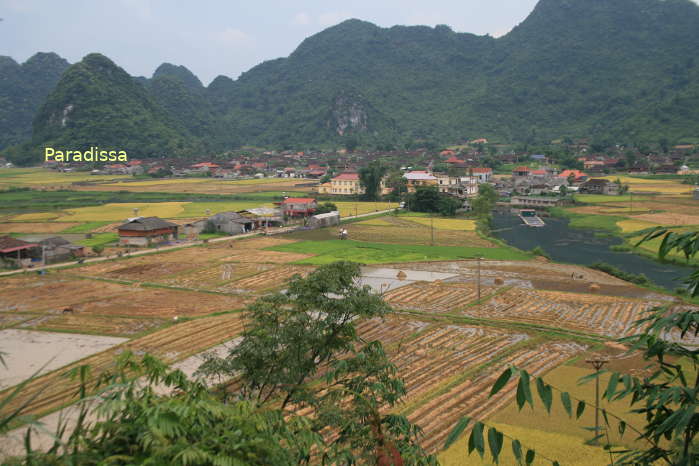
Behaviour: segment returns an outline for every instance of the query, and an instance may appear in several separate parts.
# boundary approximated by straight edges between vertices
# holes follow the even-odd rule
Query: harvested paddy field
[[[233,292],[232,282],[240,279],[249,277],[271,269],[276,266],[272,264],[244,263],[237,264],[231,263],[216,263],[204,267],[200,267],[193,271],[182,273],[172,276],[161,277],[154,280],[155,283],[184,288],[227,292]]]
[[[93,191],[119,191],[142,192],[162,192],[214,194],[232,194],[253,193],[273,191],[305,191],[310,188],[296,185],[303,185],[304,181],[275,178],[233,181],[226,181],[208,178],[187,178],[183,179],[169,179],[94,184],[71,187],[76,190]]]
[[[7,278],[0,280],[0,312],[22,312],[61,313],[64,308],[77,306],[83,304],[87,305],[98,300],[132,293],[133,287],[112,283],[91,281],[52,275],[45,276],[28,276]]]
[[[114,367],[116,357],[127,349],[138,355],[148,353],[156,356],[168,363],[173,363],[235,338],[243,329],[243,320],[239,314],[228,314],[222,316],[210,317],[179,323],[167,328],[134,340],[114,346],[106,351],[99,352],[82,360],[34,379],[26,385],[20,394],[13,400],[8,409],[12,409],[29,401],[25,414],[30,415],[44,414],[64,406],[74,401],[79,388],[79,381],[66,377],[66,373],[83,365],[90,365],[90,380],[95,381],[100,374]],[[48,334],[60,341],[60,337],[68,334]],[[5,330],[2,332],[25,332],[18,330]],[[94,390],[94,386],[88,385],[88,391]],[[90,337],[102,339],[109,337]],[[64,363],[53,367],[61,367]]]
[[[75,315],[82,315],[117,316],[126,317],[138,316],[145,317],[159,317],[164,318],[201,316],[213,313],[230,311],[240,309],[250,302],[248,298],[240,296],[196,292],[162,288],[140,287],[133,287],[132,291],[126,295],[120,295],[104,299],[95,299],[87,303],[74,305]]]
[[[16,328],[39,330],[53,332],[65,332],[126,337],[130,337],[156,329],[165,325],[168,321],[164,319],[125,318],[121,317],[66,314],[55,316],[36,316],[19,324]]]
[[[526,323],[601,335],[618,338],[638,333],[638,329],[633,327],[633,323],[642,317],[645,312],[662,303],[642,300],[632,300],[607,296],[587,295],[572,293],[537,291],[519,288],[513,288],[497,295],[480,305],[470,307],[463,312],[471,317]]]
[[[227,288],[232,288],[242,293],[249,292],[258,292],[281,288],[286,285],[287,281],[293,276],[298,275],[305,277],[315,269],[315,267],[289,266],[282,266],[230,283],[225,286]]]
[[[477,300],[477,287],[473,284],[417,282],[385,293],[384,298],[391,305],[399,309],[442,313],[447,312],[456,313],[473,303]],[[488,287],[482,287],[480,295],[484,297],[493,293],[496,288]]]

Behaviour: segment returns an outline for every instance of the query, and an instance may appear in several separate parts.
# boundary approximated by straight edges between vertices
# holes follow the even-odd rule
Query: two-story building
[[[417,187],[438,186],[439,181],[437,177],[430,173],[426,171],[412,171],[404,174],[402,178],[406,179],[408,192],[411,193],[415,192]]]
[[[178,234],[178,225],[164,220],[157,217],[139,217],[131,219],[118,227],[119,245],[138,246],[150,246],[151,244],[165,242],[176,239]]]
[[[311,198],[287,198],[279,204],[284,216],[289,217],[303,217],[312,216],[318,208],[317,203],[315,199]]]
[[[364,189],[361,185],[358,173],[343,173],[331,179],[331,194],[340,195],[356,195],[364,193]]]

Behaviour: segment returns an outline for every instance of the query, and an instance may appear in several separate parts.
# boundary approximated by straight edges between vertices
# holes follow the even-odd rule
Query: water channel
[[[531,250],[538,246],[542,249],[555,261],[586,266],[599,262],[608,263],[626,272],[636,274],[643,273],[655,284],[670,290],[682,286],[683,282],[693,271],[692,267],[661,263],[639,255],[628,252],[619,252],[610,250],[610,246],[623,243],[620,238],[611,236],[601,237],[595,234],[598,230],[569,228],[567,219],[548,217],[544,218],[545,227],[527,227],[517,215],[498,213],[493,215],[492,235],[522,250]]]

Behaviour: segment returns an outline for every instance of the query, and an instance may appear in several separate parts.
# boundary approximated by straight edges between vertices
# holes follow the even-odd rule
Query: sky
[[[396,25],[428,25],[447,24],[455,31],[500,37],[524,20],[536,5],[537,0],[290,0],[283,1],[251,0],[0,0],[0,55],[7,55],[21,63],[37,52],[56,52],[73,64],[89,53],[98,52],[107,56],[132,75],[149,77],[163,61],[186,66],[206,84],[221,74],[234,78],[263,61],[287,56],[306,38],[346,19],[357,18],[385,27]]]

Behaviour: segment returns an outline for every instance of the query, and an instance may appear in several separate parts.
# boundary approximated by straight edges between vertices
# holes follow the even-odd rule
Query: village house
[[[149,246],[155,243],[160,243],[170,241],[178,238],[178,226],[175,224],[156,217],[139,217],[131,219],[118,227],[119,244],[126,246]]]
[[[221,167],[217,164],[210,162],[200,162],[202,163],[197,163],[190,166],[191,169],[198,172],[207,172],[216,169],[220,168]]]
[[[318,206],[316,200],[312,198],[287,198],[279,204],[283,215],[287,217],[307,217],[313,215],[317,209]]]
[[[597,179],[593,178],[582,183],[579,187],[579,193],[593,194],[614,195],[619,195],[620,186],[618,184],[605,179]]]
[[[308,226],[312,228],[321,228],[333,226],[336,226],[340,224],[340,215],[338,211],[335,211],[322,214],[318,214],[311,217],[308,222]]]
[[[24,241],[8,236],[0,237],[0,266],[10,266],[21,267],[31,265],[32,259],[37,260],[41,257],[41,250],[38,244]]]
[[[343,173],[331,179],[331,188],[332,194],[341,195],[356,195],[364,193],[364,188],[360,185],[359,173]]]
[[[526,177],[530,176],[530,171],[529,167],[525,166],[520,166],[515,168],[514,168],[512,172],[512,176],[515,178],[522,177]]]
[[[417,187],[436,186],[438,185],[438,178],[426,171],[413,171],[404,173],[403,178],[405,178],[407,182],[407,191],[410,193],[414,193]]]
[[[558,177],[563,179],[568,180],[569,178],[573,180],[573,183],[578,183],[586,181],[588,179],[588,175],[580,170],[566,169],[561,172]]]

